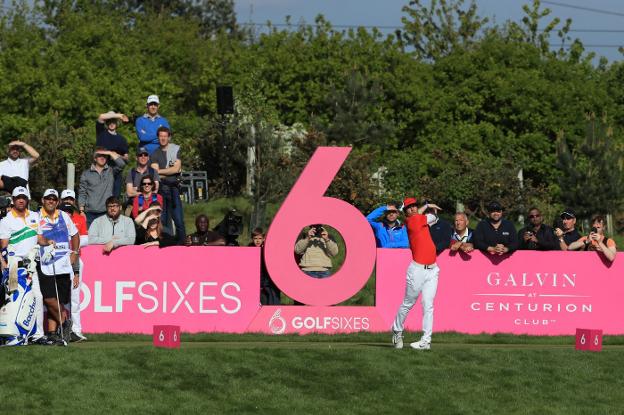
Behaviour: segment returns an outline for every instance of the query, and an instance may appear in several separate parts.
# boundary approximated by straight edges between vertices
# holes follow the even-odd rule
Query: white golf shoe
[[[403,347],[403,339],[402,332],[393,332],[392,340],[393,346],[394,348],[398,349],[402,349]]]
[[[414,349],[421,350],[429,350],[431,347],[431,343],[430,341],[422,340],[422,339],[419,341],[410,343],[410,347]]]

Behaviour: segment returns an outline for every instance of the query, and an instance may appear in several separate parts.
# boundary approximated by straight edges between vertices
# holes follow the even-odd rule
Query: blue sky
[[[402,8],[409,0],[235,0],[235,4],[238,21],[242,23],[251,22],[264,23],[268,20],[274,23],[283,23],[288,14],[293,22],[305,21],[311,24],[318,13],[323,14],[333,25],[396,26],[401,26]],[[607,57],[610,61],[623,59],[624,55],[620,54],[616,47],[600,47],[606,45],[624,45],[624,0],[595,0],[591,2],[584,0],[553,0],[553,3],[560,3],[568,5],[602,10],[607,13],[600,13],[543,2],[543,6],[550,8],[555,16],[565,19],[570,17],[573,21],[572,29],[583,30],[623,30],[619,33],[599,32],[574,32],[571,36],[580,38],[584,44],[589,45],[587,49]],[[486,16],[500,24],[508,19],[519,21],[523,15],[522,6],[531,0],[476,0],[480,16]]]

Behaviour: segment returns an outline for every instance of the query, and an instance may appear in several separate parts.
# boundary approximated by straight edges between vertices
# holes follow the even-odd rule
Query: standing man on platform
[[[110,111],[106,113],[100,114],[96,122],[96,147],[104,149],[118,154],[123,160],[126,165],[128,161],[128,144],[126,138],[117,131],[119,121],[126,123],[130,120],[125,114]],[[113,196],[120,197],[122,185],[123,180],[122,175],[122,170],[116,168],[116,162],[109,157],[108,164],[113,169],[114,175]]]
[[[135,127],[139,142],[138,148],[144,147],[150,155],[159,147],[159,142],[157,132],[159,128],[164,127],[170,130],[171,128],[166,118],[162,117],[159,113],[159,106],[160,104],[158,95],[150,95],[147,99],[147,112],[142,116],[136,119]]]
[[[423,323],[422,321],[423,334],[420,340],[409,345],[413,348],[419,350],[430,350],[433,321],[433,303],[437,289],[439,269],[436,263],[436,248],[431,237],[429,227],[436,219],[435,214],[422,214],[430,208],[441,210],[436,204],[425,204],[419,209],[415,198],[406,198],[403,203],[410,248],[413,260],[407,270],[407,283],[404,299],[398,311],[393,324],[393,336],[392,341],[395,348],[399,349],[403,348],[403,332],[405,319],[417,300],[418,296],[422,291]]]

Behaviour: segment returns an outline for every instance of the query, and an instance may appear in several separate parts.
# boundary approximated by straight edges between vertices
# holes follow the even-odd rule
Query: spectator
[[[220,233],[209,230],[209,220],[207,216],[201,213],[195,220],[196,232],[186,237],[185,244],[187,246],[223,246],[227,244],[224,238]]]
[[[1,260],[3,269],[8,267],[7,262],[9,255],[15,258],[18,267],[24,267],[23,261],[37,244],[37,232],[39,221],[39,213],[28,210],[28,205],[30,197],[29,191],[24,187],[17,187],[12,191],[13,208],[0,222],[0,245],[3,253]],[[38,276],[35,272],[32,276],[32,288],[35,300],[36,331],[31,340],[34,344],[47,345],[54,344],[44,335],[43,326],[43,298],[41,292]],[[17,286],[17,272],[13,275],[9,274],[9,288]]]
[[[430,206],[424,213],[425,215],[430,214],[434,216],[435,220],[430,225],[430,234],[436,248],[436,256],[437,256],[450,246],[451,238],[453,233],[453,229],[450,223],[438,216],[438,210]],[[425,204],[432,206],[429,201],[425,201]]]
[[[156,170],[160,176],[160,188],[159,192],[162,196],[164,201],[162,222],[168,228],[173,218],[175,229],[175,235],[178,241],[182,243],[185,239],[185,229],[182,203],[180,197],[179,182],[179,178],[182,167],[181,161],[179,157],[180,146],[170,143],[170,130],[165,127],[160,127],[157,132],[160,147],[153,152],[150,159],[152,168]]]
[[[71,289],[71,306],[70,306],[72,325],[72,330],[70,336],[70,342],[80,342],[88,339],[82,333],[80,313],[80,295],[82,284],[82,275],[84,265],[79,252],[78,259],[73,266],[73,277]],[[88,231],[86,221],[86,217],[80,213],[77,207],[75,192],[70,189],[66,189],[61,192],[61,204],[59,209],[69,214],[78,231],[80,242],[80,249],[88,244]]]
[[[129,121],[128,117],[121,113],[117,113],[110,111],[104,114],[100,114],[96,122],[96,147],[102,148],[117,154],[123,159],[124,163],[128,163],[128,144],[126,139],[121,134],[117,132],[118,124],[120,120],[126,123]],[[107,164],[113,169],[114,175],[113,195],[118,198],[121,194],[122,180],[122,170],[114,168],[116,165],[114,161],[109,159]]]
[[[517,234],[513,223],[506,219],[502,218],[503,207],[497,202],[492,202],[487,206],[488,214],[488,218],[482,220],[477,226],[474,232],[475,247],[480,250],[492,255],[501,255],[515,251],[518,246]]]
[[[474,250],[473,239],[473,230],[468,227],[469,223],[468,216],[463,212],[458,212],[455,214],[453,235],[451,236],[450,249],[452,251],[460,251],[468,253]]]
[[[139,194],[141,181],[144,176],[149,175],[153,177],[154,185],[152,191],[157,193],[159,189],[159,184],[160,178],[157,171],[149,165],[149,154],[145,148],[143,146],[137,150],[137,166],[129,171],[126,178],[126,194],[128,198],[128,205],[132,206],[133,198]]]
[[[264,245],[265,237],[262,228],[255,228],[252,232],[252,242],[247,246],[253,246],[261,248],[261,263],[260,296],[260,301],[262,305],[281,305],[280,291],[271,278],[268,272],[264,258]]]
[[[153,246],[163,247],[177,245],[177,241],[170,235],[163,231],[160,218],[162,210],[160,203],[156,202],[136,217],[135,223],[138,223],[136,244],[146,247]]]
[[[107,210],[105,215],[99,217],[93,221],[88,230],[89,240],[89,244],[103,244],[103,254],[109,254],[112,250],[124,245],[133,245],[135,242],[136,233],[133,221],[128,217],[121,215],[121,203],[116,197],[111,196],[106,199],[105,205]]]
[[[338,245],[329,237],[329,233],[321,224],[311,226],[307,231],[304,238],[296,242],[295,249],[295,253],[301,256],[299,266],[304,273],[314,278],[326,278],[331,276],[332,263],[331,258],[338,254]]]
[[[569,250],[575,250],[569,248],[569,245],[576,241],[578,241],[581,237],[580,233],[575,229],[576,219],[575,212],[572,208],[567,208],[560,214],[560,221],[555,226],[555,234],[558,239],[559,246],[562,251]],[[579,245],[575,245],[576,249],[580,249]]]
[[[40,247],[40,261],[37,268],[41,290],[48,313],[48,324],[49,332],[48,337],[60,344],[65,340],[69,340],[71,329],[71,321],[66,324],[59,304],[68,304],[71,300],[71,276],[73,272],[72,266],[77,260],[80,247],[80,238],[76,227],[68,214],[57,209],[59,200],[58,193],[55,189],[48,189],[43,193],[42,206],[37,234]],[[55,333],[58,328],[59,334]]]
[[[10,193],[17,187],[24,187],[28,188],[29,174],[29,168],[39,159],[39,153],[31,146],[21,141],[15,140],[8,144],[8,158],[0,163],[0,188]],[[22,148],[27,151],[30,157],[26,158],[20,158]]]
[[[146,209],[153,203],[157,202],[161,207],[163,204],[163,199],[161,195],[157,194],[154,190],[155,182],[152,176],[148,175],[144,175],[140,183],[140,192],[133,200],[132,217],[135,218],[142,212]]]
[[[616,256],[616,245],[615,241],[604,234],[605,230],[605,220],[603,216],[599,215],[596,215],[591,218],[592,228],[588,236],[582,236],[579,240],[572,242],[569,246],[568,250],[577,250],[596,251],[606,258],[609,262],[613,262]]]
[[[106,206],[105,202],[109,197],[113,195],[114,177],[114,171],[123,169],[125,163],[122,157],[115,152],[109,151],[98,147],[94,153],[94,163],[81,174],[79,188],[78,201],[80,212],[86,214],[87,226],[90,227],[93,221],[106,213]],[[110,167],[107,162],[110,157],[115,163],[115,167]]]
[[[137,118],[135,126],[139,142],[139,147],[144,147],[150,155],[159,147],[159,141],[157,132],[159,128],[164,127],[171,131],[171,128],[167,120],[159,114],[159,97],[155,95],[150,95],[147,99],[147,112],[141,117]]]
[[[374,210],[366,217],[374,232],[376,240],[377,247],[386,248],[405,248],[409,247],[406,227],[398,220],[399,212],[397,203],[390,203],[386,205],[380,206]],[[382,221],[378,221],[378,218],[383,215]]]
[[[530,224],[523,228],[518,233],[519,249],[526,250],[538,250],[542,251],[553,250],[559,250],[559,245],[553,229],[549,226],[543,223],[543,218],[539,209],[533,206],[528,212],[528,217]]]

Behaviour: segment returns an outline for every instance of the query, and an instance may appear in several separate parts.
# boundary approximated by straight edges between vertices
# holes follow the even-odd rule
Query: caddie
[[[9,289],[16,289],[18,268],[25,269],[25,260],[29,254],[37,245],[37,231],[39,220],[39,214],[28,209],[30,194],[26,187],[15,187],[12,193],[13,208],[0,222],[0,247],[2,251],[2,269],[7,269],[9,261],[14,262],[17,266],[11,267],[11,272],[9,276]],[[36,330],[29,342],[47,346],[53,343],[44,335],[43,326],[43,298],[41,292],[37,273],[33,271],[31,275],[32,281],[32,288],[35,299]]]

